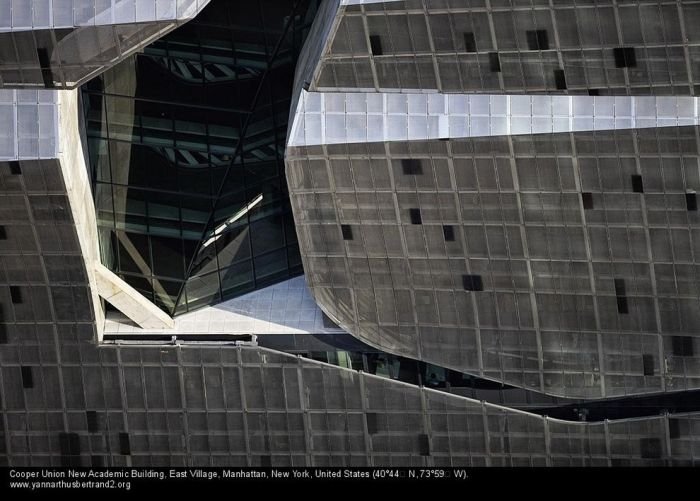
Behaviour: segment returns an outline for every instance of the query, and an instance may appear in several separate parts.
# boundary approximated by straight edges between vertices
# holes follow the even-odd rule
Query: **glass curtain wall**
[[[84,86],[82,91],[103,263],[171,315],[214,303],[303,273],[284,174],[284,148],[296,60],[317,9],[319,0],[235,2],[215,0],[195,19]]]

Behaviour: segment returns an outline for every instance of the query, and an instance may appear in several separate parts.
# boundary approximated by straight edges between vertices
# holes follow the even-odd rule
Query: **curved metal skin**
[[[320,307],[349,333],[378,348],[456,370],[558,396],[592,398],[682,390],[699,387],[700,366],[695,347],[700,320],[697,260],[700,253],[700,223],[695,192],[700,189],[697,99],[687,65],[697,64],[694,55],[683,54],[681,34],[697,46],[697,35],[688,31],[696,6],[680,1],[651,7],[638,2],[580,7],[569,1],[534,9],[469,7],[445,10],[440,1],[424,0],[422,9],[404,2],[340,2],[313,27],[297,75],[297,102],[293,109],[286,157],[288,182],[307,280]],[[602,19],[607,13],[647,37],[655,37],[678,66],[662,73],[654,64],[654,50],[645,48],[615,25],[602,24],[596,40],[585,29],[584,19]]]

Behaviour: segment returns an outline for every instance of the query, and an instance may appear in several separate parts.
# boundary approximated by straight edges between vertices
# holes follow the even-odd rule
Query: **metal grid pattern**
[[[697,310],[698,213],[688,203],[700,186],[697,127],[671,127],[622,131],[490,137],[443,141],[420,141],[290,147],[287,153],[289,183],[308,283],[321,307],[348,332],[382,349],[458,370],[556,395],[588,398],[694,388],[700,384],[696,340],[700,317]],[[406,171],[407,162],[417,162],[418,170]]]
[[[626,97],[483,95],[444,94],[307,92],[301,91],[287,146],[416,140],[583,131],[633,129],[690,125],[699,124],[698,97]]]
[[[21,1],[3,0],[0,4],[0,87],[43,87],[74,88],[193,17],[208,4],[209,0],[81,0]]]
[[[146,23],[156,21],[182,20],[194,17],[210,0],[28,0],[1,0],[0,5],[0,32],[48,29],[59,29],[86,26],[138,23]]]
[[[53,339],[48,345],[29,336],[14,340],[11,345],[0,345],[5,441],[0,449],[0,462],[14,466],[82,465],[143,466],[366,466],[454,466],[694,465],[700,456],[694,433],[699,418],[697,413],[598,423],[575,423],[549,419],[258,348],[96,348],[84,334],[63,332],[60,352],[56,354]],[[22,389],[22,370],[14,357],[21,352],[24,364],[32,364],[32,354],[41,350],[43,361],[33,367],[34,387]],[[70,391],[60,392],[55,383],[60,380]]]
[[[26,159],[57,158],[59,153],[58,102],[57,95],[54,91],[38,90],[18,90],[0,89],[0,121],[3,125],[0,131],[0,161]]]
[[[556,1],[542,0],[527,2],[488,0],[448,2],[437,0],[407,0],[386,2],[343,2],[339,4],[331,35],[327,40],[316,40],[324,47],[317,71],[307,79],[311,89],[321,91],[361,89],[386,90],[436,90],[444,92],[539,93],[697,95],[696,81],[700,59],[700,37],[696,28],[700,15],[700,3],[694,0],[605,2]]]

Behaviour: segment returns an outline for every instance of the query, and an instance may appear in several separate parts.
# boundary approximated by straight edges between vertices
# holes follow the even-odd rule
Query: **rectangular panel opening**
[[[642,176],[640,175],[632,175],[631,178],[633,192],[640,193],[644,193],[643,183]]]
[[[365,413],[367,428],[369,435],[376,434],[378,431],[378,421],[377,414],[372,412]]]
[[[527,30],[526,35],[528,47],[531,50],[549,50],[548,32],[545,30]]]
[[[501,66],[500,61],[499,54],[495,52],[491,52],[488,56],[489,56],[489,63],[490,71],[493,72],[501,72]]]
[[[626,68],[636,67],[637,65],[635,48],[631,47],[619,47],[613,49],[614,54],[615,64],[617,68]]]
[[[372,55],[379,56],[383,55],[383,51],[381,39],[380,35],[370,35],[370,46]]]
[[[353,240],[353,233],[352,228],[350,225],[344,224],[341,227],[342,235],[344,240]]]
[[[690,357],[694,356],[693,338],[689,336],[672,336],[672,350],[674,355],[677,356]]]
[[[586,210],[590,210],[594,209],[594,203],[593,194],[589,192],[583,192],[581,195],[582,199],[583,207]]]
[[[32,367],[28,366],[21,366],[21,373],[23,388],[30,389],[34,387],[33,374]]]
[[[642,355],[643,369],[643,375],[648,376],[654,376],[654,357],[651,353]]]
[[[470,291],[483,291],[483,281],[481,275],[463,275],[463,286],[465,290]]]
[[[0,226],[0,240],[7,240],[7,232],[5,226],[1,225]]]
[[[564,70],[558,69],[554,71],[554,76],[556,89],[560,90],[564,90],[567,89],[567,86],[565,74]]]
[[[591,96],[599,96],[600,94],[600,90],[598,89],[588,89],[588,95]]]
[[[445,241],[455,241],[455,236],[454,227],[449,225],[445,225],[444,227],[443,225],[443,232]]]
[[[698,210],[697,201],[697,197],[696,193],[686,193],[685,197],[686,199],[686,206],[688,211],[696,211]]]
[[[430,456],[430,449],[429,438],[427,434],[418,434],[418,446],[419,454],[423,456]]]
[[[465,48],[466,52],[477,52],[475,37],[474,33],[472,32],[465,32],[464,34],[464,38]]]
[[[676,439],[680,438],[681,434],[680,429],[680,420],[675,418],[669,418],[669,437],[672,439]]]
[[[623,279],[614,279],[614,284],[617,297],[618,296],[624,296],[626,295],[626,291],[625,280]]]
[[[119,434],[119,440],[120,454],[125,455],[129,455],[131,454],[129,433],[121,432]]]
[[[622,296],[618,296],[616,299],[617,305],[617,309],[619,314],[629,314],[629,309],[628,300],[626,297]]]
[[[99,431],[99,425],[98,416],[96,411],[86,411],[87,428],[90,433],[94,433]]]
[[[21,304],[23,301],[22,292],[20,287],[18,286],[10,286],[10,290],[11,300],[13,304]]]
[[[402,159],[401,161],[403,173],[405,175],[422,175],[423,173],[421,160],[417,159]]]
[[[22,171],[21,170],[20,163],[17,161],[12,161],[8,162],[10,169],[11,174],[14,175],[21,175]]]
[[[0,323],[0,344],[7,344],[8,342],[8,338],[7,325],[5,324]],[[2,321],[2,317],[0,317],[0,321]]]
[[[615,290],[617,298],[617,305],[618,313],[625,314],[629,313],[628,301],[626,295],[626,288],[624,279],[614,279]]]
[[[412,208],[408,210],[410,211],[409,212],[411,224],[418,225],[422,224],[422,219],[420,209],[416,208]]]

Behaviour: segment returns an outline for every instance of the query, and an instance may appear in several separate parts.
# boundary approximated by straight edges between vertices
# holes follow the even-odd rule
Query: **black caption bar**
[[[530,481],[549,480],[555,475],[560,481],[567,477],[581,479],[581,477],[614,479],[618,481],[648,474],[653,469],[656,475],[666,476],[670,475],[680,480],[688,474],[697,475],[697,470],[682,468],[671,469],[597,468],[443,468],[435,467],[395,468],[387,467],[365,468],[329,468],[325,467],[275,468],[234,467],[230,468],[142,468],[138,467],[102,468],[19,468],[5,467],[0,469],[1,490],[20,496],[26,493],[50,493],[84,490],[124,492],[151,490],[161,493],[170,488],[181,492],[183,488],[208,489],[230,488],[233,484],[248,483],[273,483],[301,482],[312,484],[341,481],[349,482],[400,483],[414,484],[423,483],[438,484],[448,482],[471,486],[482,484],[506,486],[510,481],[526,479]]]
[[[44,491],[93,489],[98,490],[131,491],[147,488],[177,487],[188,483],[212,485],[246,482],[283,482],[292,481],[312,482],[335,481],[442,481],[449,480],[462,482],[470,480],[469,469],[459,468],[331,468],[322,467],[304,468],[275,467],[247,468],[236,467],[230,468],[130,468],[126,467],[114,468],[48,468],[4,468],[3,488],[15,491]]]

